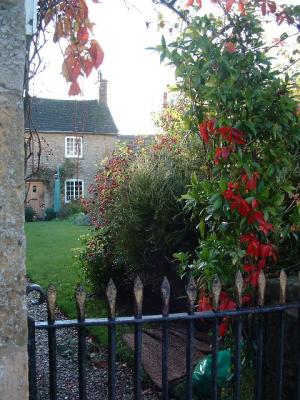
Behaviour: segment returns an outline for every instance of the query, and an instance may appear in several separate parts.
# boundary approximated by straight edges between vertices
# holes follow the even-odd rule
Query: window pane
[[[66,138],[65,147],[65,152],[67,156],[77,156],[81,157],[82,153],[82,138],[80,137],[68,137]]]
[[[65,182],[65,191],[66,201],[70,201],[82,197],[83,191],[82,192],[83,186],[83,182],[82,180],[76,181],[78,180],[70,180]]]
[[[80,156],[81,154],[81,138],[77,138],[76,143],[75,141],[74,152],[75,154]]]

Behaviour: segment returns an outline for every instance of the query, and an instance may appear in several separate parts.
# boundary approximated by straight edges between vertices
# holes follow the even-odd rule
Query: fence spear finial
[[[163,304],[162,310],[162,314],[165,316],[169,314],[169,310],[170,294],[171,288],[168,280],[167,277],[164,277],[161,287],[162,300]]]
[[[106,291],[106,295],[108,303],[109,309],[110,318],[113,319],[115,318],[116,310],[116,305],[117,289],[112,279],[110,279],[107,286]]]
[[[218,275],[216,275],[213,281],[212,286],[212,291],[213,309],[215,311],[217,311],[219,307],[219,303],[221,290],[221,283],[219,278]]]
[[[143,293],[143,285],[141,280],[138,275],[137,277],[134,284],[134,291],[135,309],[135,313],[136,317],[140,317],[142,314]]]
[[[75,296],[77,311],[78,320],[82,322],[85,318],[85,307],[86,293],[82,285],[79,285],[75,291]]]
[[[286,292],[287,282],[287,278],[286,274],[284,270],[281,270],[279,278],[280,288],[280,298],[279,300],[280,304],[284,304],[286,301]]]
[[[55,310],[57,293],[55,288],[51,283],[48,287],[47,292],[47,305],[48,317],[48,321],[51,322],[55,321]]]
[[[260,306],[264,306],[265,297],[266,281],[265,275],[263,271],[260,271],[258,279],[258,305]]]
[[[239,269],[236,274],[235,281],[235,286],[236,290],[237,298],[238,307],[241,307],[242,303],[242,299],[243,285],[243,278],[241,273]]]
[[[193,312],[194,311],[194,307],[197,295],[197,289],[193,276],[191,275],[189,279],[188,283],[186,287],[186,291],[188,298],[188,302],[189,312]]]

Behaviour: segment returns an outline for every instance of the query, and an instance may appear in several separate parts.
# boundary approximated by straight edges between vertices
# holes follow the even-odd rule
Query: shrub
[[[82,206],[81,201],[80,199],[69,202],[63,205],[59,211],[58,210],[57,217],[60,219],[66,219],[72,215],[77,214],[84,211],[84,207]]]
[[[126,288],[139,273],[145,285],[152,289],[158,288],[164,275],[168,276],[171,280],[178,279],[173,263],[173,252],[180,246],[189,248],[192,242],[196,246],[196,229],[191,225],[190,216],[183,212],[184,203],[177,200],[183,194],[190,179],[191,171],[195,164],[185,151],[186,147],[179,139],[168,136],[162,136],[153,144],[121,148],[103,167],[96,177],[95,184],[91,189],[92,199],[86,202],[87,209],[92,218],[92,222],[96,229],[94,234],[85,245],[85,249],[81,254],[80,259],[89,279],[96,289],[101,275],[102,283],[106,285],[108,278],[113,277],[117,284]]]
[[[56,217],[56,213],[55,213],[53,208],[46,208],[45,211],[45,221],[49,221],[55,218]]]
[[[161,149],[158,153],[142,155],[135,160],[130,167],[128,173],[129,177],[125,184],[120,187],[117,196],[118,200],[108,214],[108,219],[114,223],[116,246],[119,253],[124,255],[128,264],[128,269],[124,272],[128,279],[133,280],[138,273],[145,285],[149,285],[152,289],[158,288],[164,275],[168,275],[172,281],[176,276],[176,268],[172,261],[174,252],[180,245],[187,249],[192,243],[196,244],[196,230],[192,228],[189,216],[183,212],[183,204],[177,200],[185,190],[190,178],[190,171],[185,159],[177,155]]]
[[[35,216],[35,212],[32,207],[26,207],[25,210],[25,221],[27,222],[31,222],[33,221]]]
[[[80,237],[83,246],[74,250],[74,255],[75,261],[80,267],[85,275],[86,283],[91,291],[97,295],[103,294],[105,290],[107,283],[112,276],[115,282],[121,282],[125,263],[122,264],[120,258],[118,261],[114,249],[114,242],[112,238],[111,233],[108,227],[102,227],[91,233]]]
[[[86,214],[82,212],[80,212],[80,213],[72,215],[70,218],[71,221],[76,225],[88,226],[91,225],[91,219],[90,215]]]

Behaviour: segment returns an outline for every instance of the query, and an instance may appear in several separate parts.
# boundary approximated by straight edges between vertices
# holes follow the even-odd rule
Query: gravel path
[[[57,368],[58,390],[58,400],[75,400],[79,399],[78,390],[78,374],[77,351],[77,335],[75,329],[59,329],[57,332]],[[107,367],[107,354],[106,349],[95,344],[92,337],[87,336],[88,357],[86,373],[87,375],[87,400],[104,400],[108,398],[107,385],[108,372]],[[39,397],[38,400],[49,400],[48,355],[47,332],[38,330],[36,332],[36,351],[37,377]],[[117,362],[116,369],[116,387],[117,399],[128,400],[133,399],[133,371],[124,363]],[[28,301],[28,309],[29,315],[36,321],[47,319],[46,305],[44,304],[37,306]],[[143,390],[143,400],[159,400],[159,395],[155,392],[153,388],[145,387]],[[57,319],[66,319],[58,309],[56,312]],[[30,296],[31,298],[35,295],[31,292]]]

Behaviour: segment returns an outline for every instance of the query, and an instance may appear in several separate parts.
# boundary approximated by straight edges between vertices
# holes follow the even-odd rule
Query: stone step
[[[155,329],[144,329],[142,336],[142,364],[145,371],[157,387],[161,389],[162,385],[162,330],[159,328]],[[186,375],[186,354],[187,330],[183,326],[177,327],[173,326],[169,328],[169,346],[168,369],[168,380],[170,384],[174,384]],[[193,355],[193,365],[195,365],[200,359],[211,351],[210,344],[210,337],[208,334],[200,332],[195,332],[194,348]],[[126,344],[134,351],[134,334],[124,334],[123,338]]]

